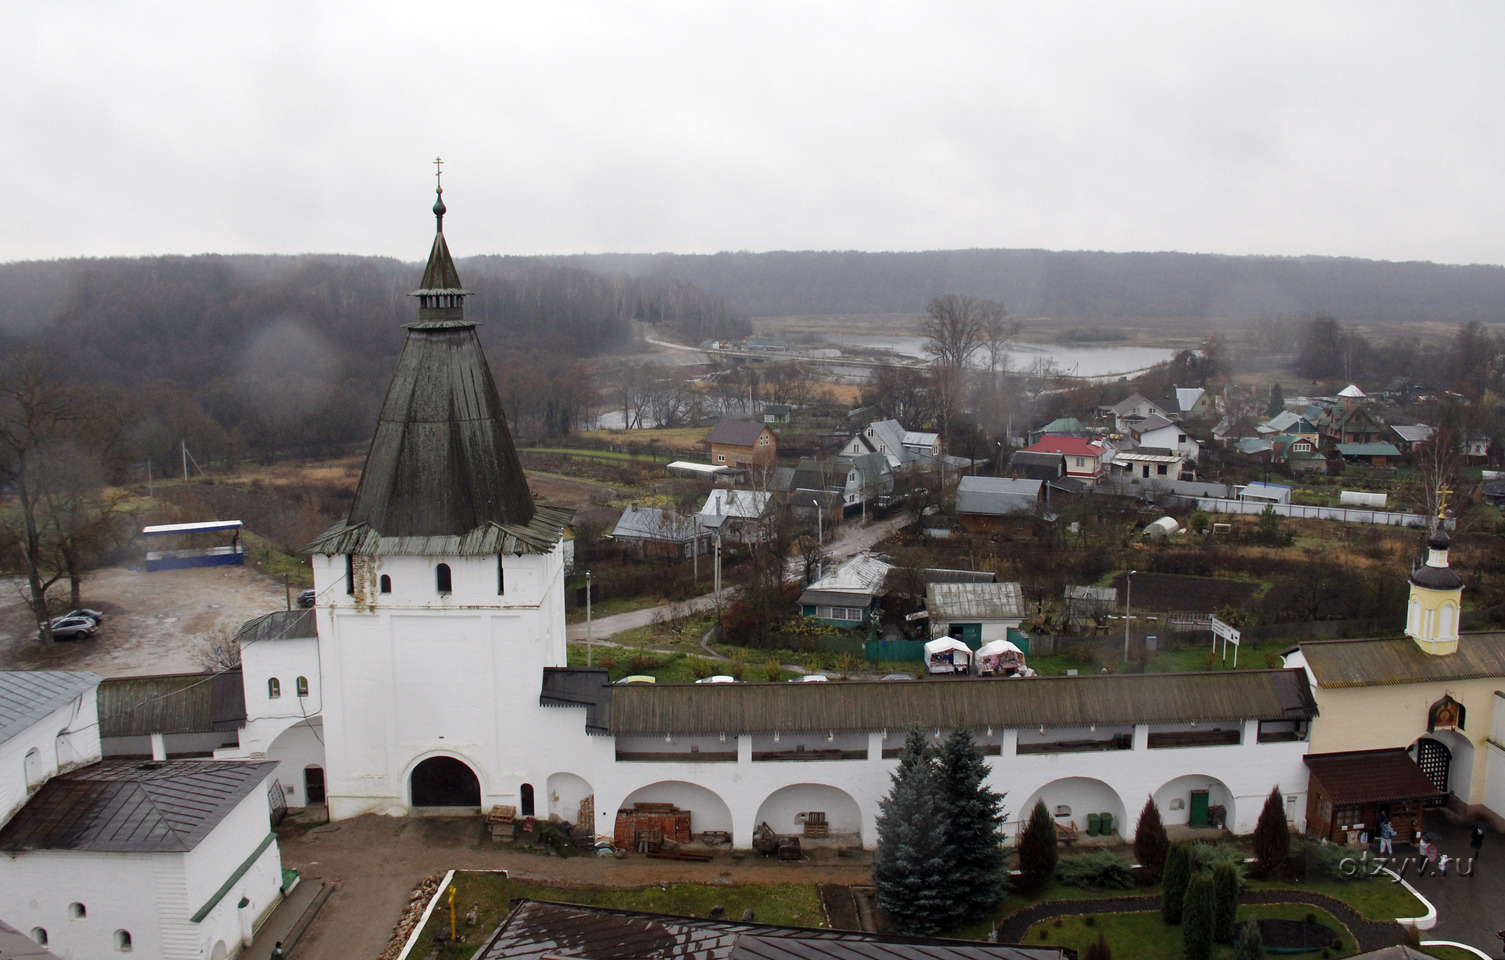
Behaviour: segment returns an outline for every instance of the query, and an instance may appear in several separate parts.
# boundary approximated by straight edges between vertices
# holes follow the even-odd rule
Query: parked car
[[[915,677],[909,674],[901,673],[892,673],[882,677],[882,681],[894,681],[915,680]]]
[[[307,589],[300,592],[297,598],[297,602],[300,607],[309,608],[315,606],[317,599],[317,592],[313,589]]]
[[[829,678],[821,674],[806,674],[789,682],[819,683],[828,682]]]
[[[694,681],[698,684],[712,684],[735,683],[741,682],[728,675],[714,675]]]
[[[616,681],[616,684],[649,683],[649,684],[656,683],[656,678],[649,675],[630,675]]]
[[[56,640],[78,640],[86,638],[94,634],[98,625],[95,621],[87,617],[67,615],[56,618],[51,621],[51,627],[52,637]]]
[[[97,610],[86,608],[81,608],[71,611],[63,616],[68,617],[85,617],[92,620],[97,624],[101,623],[105,616],[103,612]]]

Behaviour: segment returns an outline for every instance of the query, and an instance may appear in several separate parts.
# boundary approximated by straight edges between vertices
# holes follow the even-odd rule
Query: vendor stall
[[[995,640],[981,646],[974,655],[978,674],[985,676],[1032,676],[1034,671],[1026,666],[1025,655],[1019,646],[1007,640]]]
[[[969,673],[972,655],[971,649],[962,641],[949,637],[941,637],[927,642],[924,646],[926,667],[928,672],[935,674]]]

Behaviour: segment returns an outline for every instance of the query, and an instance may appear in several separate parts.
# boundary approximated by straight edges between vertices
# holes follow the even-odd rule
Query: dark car
[[[105,616],[103,612],[88,608],[79,608],[71,611],[63,616],[68,617],[84,617],[93,621],[97,624],[101,623]]]
[[[310,608],[316,605],[317,599],[317,592],[313,589],[308,589],[300,592],[297,598],[298,606],[305,608]]]

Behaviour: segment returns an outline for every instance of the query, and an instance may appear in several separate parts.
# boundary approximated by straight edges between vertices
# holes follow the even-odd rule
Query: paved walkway
[[[1505,839],[1487,829],[1481,855],[1467,876],[1463,875],[1470,865],[1465,863],[1451,865],[1446,878],[1431,872],[1419,877],[1414,865],[1405,870],[1404,877],[1438,909],[1439,920],[1433,930],[1423,932],[1424,939],[1456,941],[1476,947],[1493,956],[1501,955],[1501,943],[1495,932],[1505,928]],[[1473,855],[1468,841],[1472,823],[1433,815],[1428,812],[1428,831],[1441,835],[1440,850],[1451,857],[1459,857],[1466,861]],[[1401,858],[1418,856],[1413,848],[1403,847],[1396,852]]]
[[[321,905],[327,898],[323,882],[302,880],[272,913],[268,919],[257,932],[251,945],[240,955],[247,960],[268,960],[276,943],[283,941],[287,957],[297,956],[295,941],[316,914],[315,900]]]

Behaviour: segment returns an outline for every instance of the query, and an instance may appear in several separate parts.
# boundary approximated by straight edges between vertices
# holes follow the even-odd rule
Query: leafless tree
[[[1008,355],[1008,345],[1017,337],[1020,330],[1020,322],[1007,320],[1001,305],[995,305],[999,309],[985,318],[982,325],[983,342],[989,357],[989,369],[990,379],[995,381],[998,373],[1007,373]]]
[[[1458,481],[1462,464],[1461,441],[1452,416],[1442,416],[1431,438],[1415,447],[1414,461],[1419,487],[1415,495],[1419,505],[1429,518],[1441,518],[1448,493],[1459,490]]]
[[[987,326],[995,319],[1001,324],[1006,316],[1003,306],[997,302],[953,294],[948,294],[933,299],[927,307],[927,316],[922,325],[922,332],[927,339],[924,350],[933,362],[954,377],[962,373],[978,350],[984,346]]]

